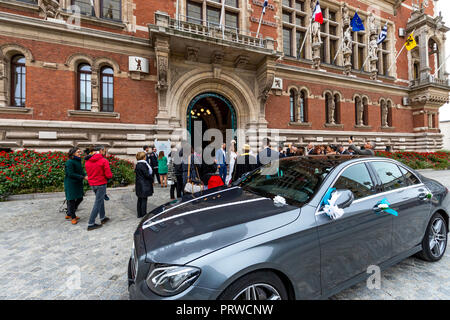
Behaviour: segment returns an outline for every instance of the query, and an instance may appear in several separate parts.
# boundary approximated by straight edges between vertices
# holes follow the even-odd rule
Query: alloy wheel
[[[445,222],[439,217],[433,221],[431,227],[431,231],[429,235],[429,247],[431,252],[433,256],[437,258],[441,256],[446,248],[447,242],[447,235],[445,226]]]
[[[232,300],[281,300],[281,296],[279,292],[273,287],[267,284],[254,284],[247,287],[238,293]]]

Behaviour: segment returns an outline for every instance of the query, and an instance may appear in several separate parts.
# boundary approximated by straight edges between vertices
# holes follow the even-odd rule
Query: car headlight
[[[157,265],[153,265],[150,269],[146,282],[149,288],[155,293],[162,296],[173,296],[183,291],[193,284],[202,271],[198,268],[187,266],[177,266]]]

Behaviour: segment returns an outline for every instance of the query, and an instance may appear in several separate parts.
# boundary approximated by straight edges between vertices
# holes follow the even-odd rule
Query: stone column
[[[100,111],[99,96],[99,79],[98,74],[99,70],[96,66],[92,66],[91,69],[91,76],[92,96],[92,100],[91,111],[94,112],[98,112]]]
[[[421,65],[420,74],[420,78],[421,82],[429,79],[429,77],[431,69],[429,64],[428,47],[428,37],[427,30],[423,28],[420,32],[419,37],[419,41],[420,63],[420,67]]]
[[[6,71],[7,62],[5,58],[1,52],[0,53],[0,107],[6,107],[8,103],[7,102],[7,92],[6,94],[7,80],[6,75],[7,69]]]

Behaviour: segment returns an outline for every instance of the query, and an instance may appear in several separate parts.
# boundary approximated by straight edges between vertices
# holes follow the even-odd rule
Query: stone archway
[[[171,85],[169,92],[167,92],[167,116],[171,128],[176,129],[187,129],[187,122],[188,120],[187,111],[192,101],[197,97],[203,94],[212,93],[219,95],[228,101],[235,111],[235,120],[237,132],[238,143],[244,143],[246,137],[239,134],[240,130],[254,129],[258,129],[260,125],[265,126],[265,123],[260,124],[258,120],[261,119],[258,99],[255,95],[255,90],[251,90],[250,86],[244,81],[235,75],[223,72],[219,77],[215,77],[212,71],[203,71],[193,70],[180,77],[176,82]]]

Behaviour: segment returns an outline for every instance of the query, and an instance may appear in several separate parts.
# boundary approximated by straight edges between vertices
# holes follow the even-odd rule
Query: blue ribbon
[[[397,217],[398,216],[398,212],[388,207],[389,208],[381,209],[385,212],[389,214],[391,214]],[[386,198],[384,198],[377,204],[385,204],[389,206],[390,206],[390,204]]]
[[[327,202],[331,199],[332,193],[337,189],[335,188],[330,188],[326,193],[320,204],[320,208],[323,205],[329,204],[329,202]]]

